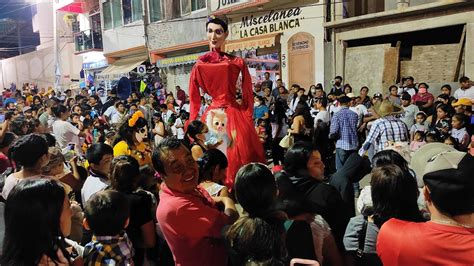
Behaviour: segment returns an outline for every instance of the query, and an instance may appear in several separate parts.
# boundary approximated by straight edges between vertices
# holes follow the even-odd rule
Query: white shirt
[[[404,107],[403,106],[404,112],[400,118],[407,126],[407,128],[411,129],[411,128],[415,122],[416,116],[419,111],[419,110],[418,106],[412,104],[408,105],[410,106]]]
[[[76,150],[80,149],[79,144],[79,136],[80,130],[71,124],[71,123],[57,119],[53,124],[53,133],[59,146],[62,149],[66,148],[69,143],[74,143],[76,147]]]
[[[415,88],[411,88],[404,87],[400,88],[399,88],[397,92],[398,95],[402,95],[403,92],[407,92],[412,98],[416,93],[416,92]]]
[[[318,119],[319,120],[320,120],[324,123],[329,123],[330,121],[330,113],[326,110],[322,111],[319,111],[316,116],[314,120],[314,126],[316,127]]]
[[[124,115],[119,112],[116,108],[115,106],[111,106],[104,112],[104,116],[108,117],[110,119],[110,123],[113,124],[117,124],[121,122]]]
[[[464,98],[468,98],[472,100],[474,100],[474,87],[472,86],[469,88],[464,90],[460,88],[459,88],[455,91],[454,96],[457,99]]]
[[[183,124],[181,118],[178,117],[176,120],[174,125],[173,125],[176,129],[176,134],[178,139],[184,139],[185,133],[183,128]]]
[[[110,181],[96,176],[91,175],[89,176],[88,176],[81,190],[81,195],[83,204],[85,204],[90,197],[96,193],[103,190],[109,186],[110,185]]]
[[[349,109],[356,113],[358,116],[358,125],[359,127],[362,123],[364,116],[368,114],[368,110],[365,105],[360,104],[354,107],[349,107]]]

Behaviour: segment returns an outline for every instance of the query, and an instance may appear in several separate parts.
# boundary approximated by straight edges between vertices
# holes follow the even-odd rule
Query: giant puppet
[[[226,154],[228,161],[227,175],[224,184],[232,190],[236,173],[241,166],[251,162],[266,162],[263,147],[259,140],[254,127],[253,118],[253,91],[251,78],[247,66],[242,58],[227,54],[221,51],[228,34],[228,25],[222,20],[211,16],[206,23],[207,35],[210,45],[211,51],[200,57],[194,66],[191,74],[189,87],[190,103],[190,121],[197,119],[201,103],[201,90],[212,97],[212,103],[202,117],[203,122],[217,119],[208,119],[208,115],[216,114],[212,110],[219,110],[224,112],[226,117],[221,121],[226,121],[225,128],[228,141],[219,139],[219,143],[227,143]],[[236,93],[237,81],[241,73],[242,79],[242,103],[240,106],[236,101]]]

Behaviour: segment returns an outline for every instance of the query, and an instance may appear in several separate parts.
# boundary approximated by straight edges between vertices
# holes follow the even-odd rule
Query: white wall
[[[112,29],[107,30],[103,30],[103,40],[104,54],[108,54],[125,50],[132,48],[143,46],[145,45],[145,34],[143,21],[140,20],[123,26]],[[101,18],[103,24],[103,13]]]
[[[2,60],[1,63],[1,75],[3,87],[8,87],[11,82],[15,83],[19,86],[26,82],[38,84],[39,88],[53,86],[55,80],[53,47],[51,46],[37,51],[11,58]],[[79,73],[82,67],[82,57],[74,55],[74,44],[70,43],[64,43],[60,45],[62,49],[60,58],[61,62],[61,69],[62,79],[61,84],[63,88],[67,88],[71,83],[70,79],[79,79]]]

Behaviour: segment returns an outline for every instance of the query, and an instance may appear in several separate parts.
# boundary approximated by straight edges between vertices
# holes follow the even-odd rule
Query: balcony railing
[[[91,51],[103,51],[102,35],[100,31],[86,30],[85,31],[79,32],[74,34],[75,50],[76,54]]]

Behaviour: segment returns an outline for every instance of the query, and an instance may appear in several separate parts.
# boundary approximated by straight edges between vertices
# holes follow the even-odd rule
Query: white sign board
[[[211,0],[211,12],[213,12],[231,7],[237,5],[244,3],[250,2],[250,0]]]

